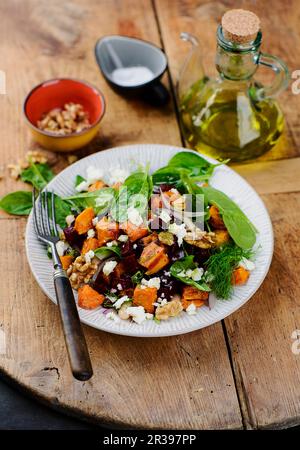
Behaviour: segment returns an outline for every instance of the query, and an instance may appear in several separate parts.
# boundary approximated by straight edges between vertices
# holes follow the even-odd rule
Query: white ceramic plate
[[[210,325],[221,320],[238,309],[250,299],[262,283],[269,269],[273,253],[273,234],[272,225],[267,211],[261,199],[249,184],[233,170],[226,166],[219,166],[215,171],[210,184],[224,192],[236,202],[259,230],[256,244],[260,247],[255,261],[256,267],[245,286],[235,287],[233,297],[229,300],[217,300],[215,307],[211,310],[206,306],[199,309],[196,315],[189,315],[184,312],[178,317],[163,321],[159,324],[149,320],[139,325],[133,322],[127,321],[116,322],[103,315],[100,309],[90,311],[79,308],[80,317],[82,322],[95,328],[117,334],[140,337],[156,337],[176,335],[193,331]],[[155,144],[139,144],[110,149],[92,155],[80,160],[64,170],[49,183],[48,187],[61,196],[71,195],[74,191],[74,181],[77,174],[85,176],[87,167],[92,165],[106,170],[119,167],[132,169],[133,164],[150,162],[150,170],[153,171],[167,164],[168,160],[179,151],[186,150],[181,148]],[[30,214],[26,231],[26,248],[29,264],[35,278],[42,290],[56,304],[52,275],[53,271],[52,263],[48,258],[44,247],[37,239],[34,232],[32,216]]]

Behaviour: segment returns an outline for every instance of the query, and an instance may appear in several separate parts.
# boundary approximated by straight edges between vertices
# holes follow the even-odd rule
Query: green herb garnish
[[[205,274],[205,278],[210,284],[217,297],[220,298],[227,299],[231,296],[233,288],[232,283],[232,274],[235,268],[237,268],[243,258],[249,259],[254,256],[254,251],[250,249],[243,249],[234,244],[228,244],[213,253],[209,258],[206,264],[207,270]]]
[[[134,285],[135,284],[140,284],[144,276],[144,273],[141,271],[137,271],[131,278],[131,279]]]
[[[3,197],[0,201],[0,208],[6,212],[13,215],[29,215],[32,208],[32,193],[28,191],[17,191],[9,194]]]

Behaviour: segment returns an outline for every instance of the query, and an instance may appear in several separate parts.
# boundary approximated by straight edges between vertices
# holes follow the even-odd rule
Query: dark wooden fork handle
[[[72,289],[68,278],[62,269],[55,270],[54,279],[54,283],[63,329],[70,364],[73,375],[77,380],[84,381],[89,379],[93,376],[93,372],[89,355],[86,342],[81,325]]]

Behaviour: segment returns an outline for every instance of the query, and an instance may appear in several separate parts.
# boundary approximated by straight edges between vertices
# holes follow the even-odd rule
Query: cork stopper
[[[223,15],[221,23],[224,37],[228,40],[235,43],[242,44],[248,43],[255,40],[260,28],[260,20],[257,15],[250,11],[241,9],[233,9],[228,11]]]

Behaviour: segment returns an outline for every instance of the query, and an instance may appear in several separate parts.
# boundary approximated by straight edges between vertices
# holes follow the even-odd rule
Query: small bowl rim
[[[136,90],[137,91],[141,89],[146,88],[160,79],[168,69],[168,59],[166,54],[163,48],[147,40],[130,36],[114,34],[108,35],[103,36],[96,41],[94,48],[94,52],[96,61],[101,72],[105,79],[112,85],[122,90],[132,91]],[[141,84],[132,86],[123,86],[113,81],[108,75],[102,68],[97,52],[97,48],[100,42],[104,40],[110,38],[120,38],[143,42],[143,43],[153,47],[161,52],[164,57],[165,61],[165,66],[163,70],[156,76],[152,79]]]
[[[46,136],[56,139],[67,139],[69,138],[83,135],[98,125],[103,118],[106,111],[106,103],[105,98],[102,92],[92,84],[88,82],[84,81],[80,79],[64,77],[59,77],[55,78],[49,79],[42,82],[32,88],[27,95],[23,103],[23,114],[26,121],[28,125],[36,131]],[[26,111],[26,106],[28,101],[34,92],[44,85],[46,83],[54,82],[55,81],[74,81],[82,84],[96,91],[100,97],[103,105],[102,111],[97,121],[92,124],[87,128],[79,132],[73,132],[69,134],[65,135],[60,135],[43,130],[42,130],[32,123],[28,117]]]

